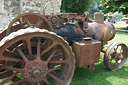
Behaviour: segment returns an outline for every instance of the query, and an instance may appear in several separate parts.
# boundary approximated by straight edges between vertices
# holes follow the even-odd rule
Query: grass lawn
[[[127,62],[124,66],[124,67],[120,69],[115,71],[111,71],[107,69],[106,68],[104,65],[103,59],[100,59],[100,62],[95,65],[95,71],[91,72],[88,71],[90,70],[86,67],[80,68],[76,67],[75,73],[73,79],[71,83],[71,85],[128,85],[128,60]],[[128,33],[124,32],[117,32],[115,38],[108,43],[107,46],[114,42],[121,42],[126,44],[127,46],[128,44]],[[119,23],[123,23],[124,22],[120,22],[116,24],[113,25],[120,25]],[[121,26],[120,29],[125,29],[125,28]],[[102,52],[101,54],[102,58],[104,56]]]
[[[124,21],[120,21],[116,23],[114,23],[114,25],[116,28],[117,29],[122,29],[123,30],[124,29],[125,31],[126,27],[126,22]]]
[[[126,21],[118,21],[120,22],[116,22],[115,24],[120,25],[126,25]]]

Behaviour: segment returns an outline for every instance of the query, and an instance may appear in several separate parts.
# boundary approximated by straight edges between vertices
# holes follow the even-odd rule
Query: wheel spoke
[[[43,19],[42,18],[40,19],[39,20],[35,25],[35,27],[40,27],[43,22]]]
[[[10,70],[5,72],[4,72],[0,74],[0,79],[6,78],[12,75],[13,73],[14,72]]]
[[[9,57],[13,58],[17,55],[12,52],[8,50],[7,50],[2,54],[6,57]]]
[[[40,57],[40,48],[41,40],[42,39],[38,38],[37,47],[37,57]]]
[[[56,76],[60,76],[58,75],[60,74],[53,71],[50,73]]]
[[[15,46],[16,48],[21,57],[22,57],[27,64],[29,61],[21,50],[16,44]]]
[[[121,54],[123,54],[123,50],[121,46],[120,53]]]
[[[32,81],[31,85],[35,85]]]
[[[110,60],[110,65],[112,62],[112,60]]]
[[[117,56],[118,60],[122,60],[123,58],[123,54],[121,53],[119,53],[118,58]]]
[[[114,48],[114,52],[117,53],[117,49]]]
[[[62,57],[63,54],[61,53],[59,54],[54,55],[54,57]]]
[[[14,82],[21,80],[21,79],[16,76],[15,77],[10,80]]]
[[[45,79],[42,79],[42,81],[49,85],[50,85],[50,82]]]
[[[50,72],[48,75],[60,83],[60,85],[63,85],[63,81],[58,78],[52,74]]]
[[[118,49],[119,45],[117,45],[116,47],[116,51]]]
[[[120,55],[124,56],[124,55],[123,51],[121,54],[120,52]]]
[[[14,58],[4,57],[0,57],[0,60],[4,61],[8,61],[17,62],[23,62],[23,60]]]
[[[1,65],[5,65],[6,63],[6,61],[2,61],[1,59],[0,64]],[[1,70],[0,69],[0,71],[1,71]]]
[[[45,49],[50,45],[51,41],[50,39],[46,39],[45,42],[44,42],[42,47],[44,48],[42,49]]]
[[[118,61],[114,60],[116,61],[114,65],[112,66],[116,66],[118,63]]]
[[[31,24],[28,19],[27,16],[24,16],[25,21],[29,27],[30,25],[31,27]]]
[[[125,57],[123,55],[120,55],[120,60],[121,60]]]
[[[40,85],[40,83],[41,82],[37,81],[37,85]]]
[[[9,70],[20,72],[22,72],[24,70],[17,68],[5,65],[0,65],[0,68],[3,68]]]
[[[32,51],[30,39],[29,37],[28,39],[26,39],[27,46],[29,54],[29,57],[33,56],[32,55]]]
[[[109,60],[111,65],[113,59],[114,61],[115,59],[116,58],[112,58],[110,59]]]
[[[64,64],[62,63],[69,64],[69,61],[67,60],[63,60],[59,61],[51,61],[48,63],[60,64]]]
[[[12,75],[2,82],[0,84],[3,85],[4,84],[16,76],[19,72],[17,72],[13,74]]]
[[[24,79],[20,80],[16,82],[15,82],[12,84],[10,85],[17,85],[21,83],[27,81]]]
[[[21,29],[24,29],[24,26],[21,20],[22,19],[18,19],[19,24],[20,22]]]
[[[55,68],[49,69],[48,72],[49,73],[56,70],[60,69],[62,67],[57,67]]]
[[[54,42],[53,41],[52,45],[51,45],[43,51],[42,50],[41,57],[43,55],[55,46],[57,44]]]
[[[46,62],[48,63],[53,57],[56,52],[56,48],[51,54],[47,60]]]

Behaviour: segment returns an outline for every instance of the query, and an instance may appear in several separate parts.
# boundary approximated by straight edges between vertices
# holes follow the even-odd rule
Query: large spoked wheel
[[[122,68],[125,63],[127,59],[127,46],[125,44],[121,43],[114,43],[108,47],[105,53],[104,58],[104,63],[107,68],[111,70],[116,70]]]
[[[6,32],[6,35],[10,35],[9,34],[17,29],[20,30],[18,29],[24,29],[30,27],[35,27],[43,29],[46,29],[50,31],[54,31],[52,26],[51,25],[45,17],[39,14],[33,13],[26,13],[22,14],[14,18],[9,25]],[[13,26],[14,28],[16,26],[17,26],[16,28],[16,29],[12,30]],[[21,26],[19,28],[17,25]]]
[[[72,81],[71,80],[74,73],[75,65],[74,53],[73,55],[71,48],[69,47],[67,42],[61,37],[52,32],[47,31],[47,30],[35,28],[25,28],[27,29],[22,29],[16,32],[11,33],[11,34],[3,39],[0,43],[0,72],[0,85],[3,85],[8,83],[9,80],[10,82],[10,84],[13,85],[58,85],[70,85],[68,84]]]

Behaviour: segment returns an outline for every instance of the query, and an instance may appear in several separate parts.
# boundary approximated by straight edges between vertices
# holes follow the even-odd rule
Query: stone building
[[[29,13],[27,12],[32,13],[38,13],[43,14],[43,8],[45,4],[49,1],[58,1],[56,0],[1,0],[0,7],[0,20],[1,18],[0,24],[0,28],[6,28],[10,22],[11,21],[18,15],[24,13]],[[46,9],[46,14],[56,13],[60,13],[61,0],[60,1],[60,2],[55,4],[53,3],[48,5]]]

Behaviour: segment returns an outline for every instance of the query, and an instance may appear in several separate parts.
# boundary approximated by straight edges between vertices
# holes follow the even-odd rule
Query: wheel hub
[[[117,53],[116,56],[116,61],[120,60],[122,58],[120,54]]]
[[[41,72],[40,69],[34,69],[32,73],[33,77],[37,78],[40,77]]]
[[[35,82],[40,81],[44,78],[45,78],[48,72],[48,68],[46,63],[40,60],[36,61],[38,60],[33,60],[35,61],[31,61],[27,64],[26,65],[24,69],[24,74],[23,72],[24,79],[25,77],[27,81],[31,82]]]

